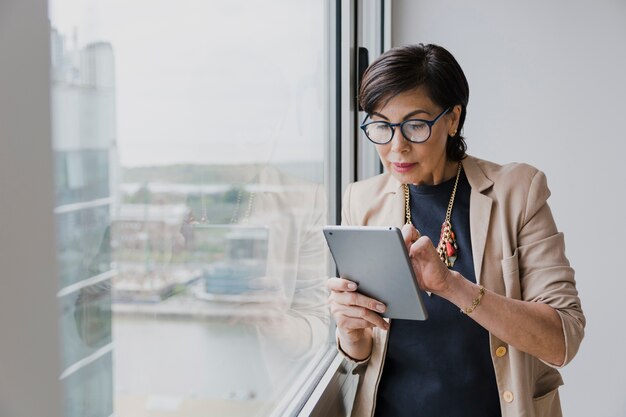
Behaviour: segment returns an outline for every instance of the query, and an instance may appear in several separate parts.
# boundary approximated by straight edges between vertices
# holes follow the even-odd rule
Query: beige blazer
[[[550,194],[544,173],[526,164],[499,165],[469,156],[462,163],[471,188],[470,207],[470,228],[476,280],[489,290],[505,296],[526,301],[546,303],[556,309],[561,319],[565,337],[566,355],[564,363],[559,367],[548,364],[507,344],[490,334],[490,346],[503,417],[562,417],[558,389],[563,382],[558,369],[571,361],[578,349],[584,334],[585,320],[575,285],[574,272],[565,256],[564,237],[557,229],[547,201]],[[370,179],[351,184],[344,193],[342,221],[344,225],[402,226],[404,222],[404,196],[399,181],[386,173]],[[359,384],[351,416],[373,416],[378,385],[384,364],[388,332],[375,328],[373,351],[368,359],[357,363],[348,357],[354,367],[353,372],[359,376]]]

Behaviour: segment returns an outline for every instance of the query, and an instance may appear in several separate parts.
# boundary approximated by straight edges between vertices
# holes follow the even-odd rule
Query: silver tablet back
[[[338,270],[341,277],[359,283],[358,291],[363,294],[385,303],[387,309],[383,317],[404,319],[423,320],[427,319],[427,312],[422,301],[422,292],[417,285],[400,230],[394,227],[344,226],[326,226],[323,231]]]

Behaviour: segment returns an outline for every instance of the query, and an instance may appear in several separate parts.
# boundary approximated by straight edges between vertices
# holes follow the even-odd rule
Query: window
[[[57,246],[65,417],[152,416],[261,416],[279,412],[304,372],[320,361],[331,345],[324,281],[328,275],[328,258],[320,227],[329,222],[330,184],[338,180],[330,174],[331,124],[329,1],[224,1],[134,2],[50,1],[52,68],[52,122],[55,163]]]

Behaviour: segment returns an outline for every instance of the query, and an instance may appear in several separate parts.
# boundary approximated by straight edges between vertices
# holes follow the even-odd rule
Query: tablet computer
[[[381,313],[382,317],[417,320],[427,320],[427,312],[422,299],[422,293],[417,284],[400,229],[396,227],[346,226],[325,226],[323,231],[338,270],[340,277],[356,282],[359,286],[357,291],[367,296],[383,302],[387,307],[386,313]]]

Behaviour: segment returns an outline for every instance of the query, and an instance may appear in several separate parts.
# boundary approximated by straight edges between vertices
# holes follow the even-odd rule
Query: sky
[[[112,43],[115,62],[116,90],[116,130],[120,161],[123,166],[156,165],[160,164],[321,161],[324,155],[324,142],[328,137],[328,66],[326,54],[326,2],[315,0],[275,0],[269,3],[250,0],[215,1],[211,0],[145,1],[50,0],[49,7],[51,25],[65,35],[70,46],[76,32],[79,48],[90,42],[103,41]]]

